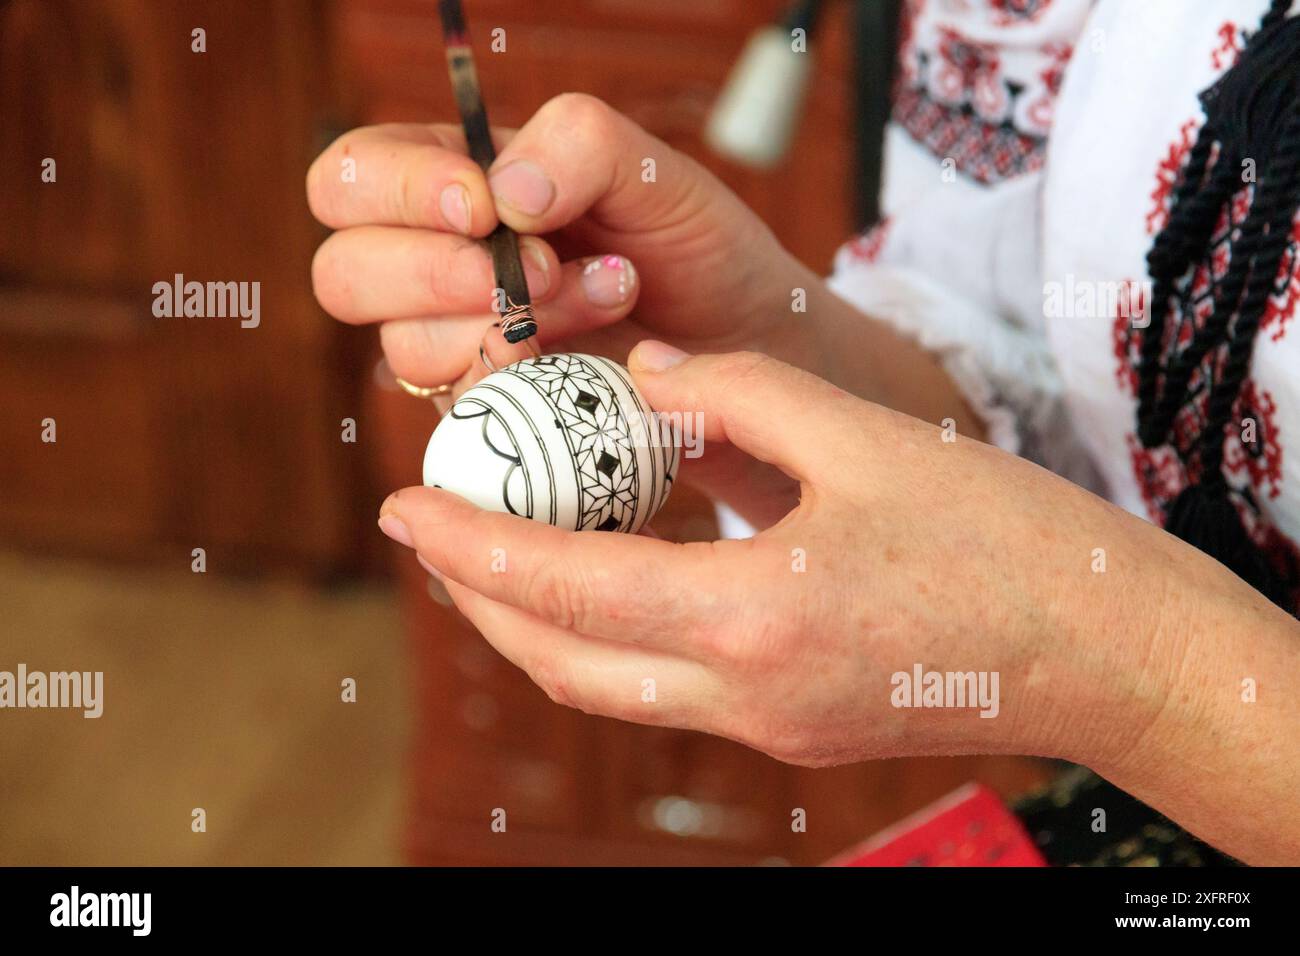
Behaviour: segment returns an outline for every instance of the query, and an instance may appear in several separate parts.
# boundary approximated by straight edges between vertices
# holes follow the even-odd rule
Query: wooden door
[[[314,575],[357,566],[364,555],[374,508],[357,445],[343,441],[344,419],[360,415],[361,371],[372,338],[343,330],[315,307],[308,266],[321,233],[306,209],[303,175],[331,118],[326,3],[316,0],[11,0],[0,4],[0,391],[0,534],[11,544],[119,558],[151,556],[188,563],[193,548],[204,548],[209,569],[289,567]],[[257,328],[231,318],[159,318],[154,314],[155,282],[258,282],[260,305]]]

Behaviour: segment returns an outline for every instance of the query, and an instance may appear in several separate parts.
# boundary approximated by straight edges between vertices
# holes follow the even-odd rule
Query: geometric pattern
[[[952,160],[955,170],[986,186],[1041,169],[1045,160],[1046,137],[1026,135],[1007,122],[994,124],[976,118],[969,106],[951,106],[935,102],[923,88],[902,88],[895,97],[893,119],[936,157]]]
[[[899,72],[893,91],[892,119],[920,145],[963,175],[986,186],[1041,169],[1045,159],[1047,134],[1072,49],[1068,43],[1053,41],[1031,47],[1017,40],[1002,46],[938,22],[931,30],[911,23],[919,4],[907,3],[900,27]],[[1050,5],[1044,0],[983,0],[990,4],[994,24],[1014,30],[1016,24],[1035,21]]]
[[[1032,23],[1038,20],[1051,4],[1051,0],[991,0],[990,4],[994,12],[994,23],[999,26],[1014,26],[1026,23]]]
[[[573,354],[556,354],[519,362],[503,370],[526,379],[545,394],[558,411],[555,427],[562,429],[578,467],[580,490],[580,510],[577,530],[616,530],[630,527],[634,519],[640,491],[635,448],[621,404],[599,370]]]
[[[1241,428],[1229,428],[1225,434],[1223,466],[1234,494],[1234,503],[1251,538],[1286,579],[1295,580],[1300,570],[1300,548],[1270,523],[1261,500],[1279,497],[1283,471],[1283,449],[1275,419],[1276,406],[1272,396],[1248,376],[1233,407],[1232,422],[1253,421],[1256,427],[1255,442],[1243,443]],[[1174,501],[1194,480],[1199,480],[1197,446],[1208,417],[1208,397],[1225,353],[1222,345],[1209,351],[1189,379],[1187,395],[1175,416],[1169,442],[1147,450],[1132,433],[1126,435],[1133,473],[1152,522],[1163,524]],[[1230,263],[1230,249],[1250,212],[1254,189],[1246,183],[1225,204],[1211,233],[1204,256],[1177,284],[1171,299],[1160,351],[1163,366],[1184,349],[1214,312],[1217,294]],[[1151,205],[1145,216],[1146,232],[1153,236],[1165,227],[1198,125],[1195,120],[1187,120],[1157,166],[1155,187],[1150,194]],[[1117,379],[1123,393],[1135,395],[1146,329],[1134,326],[1131,308],[1119,310],[1111,327]],[[1270,326],[1274,340],[1286,334],[1286,299],[1293,282],[1300,291],[1300,272],[1296,254],[1300,225],[1293,224],[1291,241],[1260,326],[1261,337]]]

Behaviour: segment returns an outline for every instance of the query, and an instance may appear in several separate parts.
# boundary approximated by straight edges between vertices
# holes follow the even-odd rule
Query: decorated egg
[[[446,413],[429,440],[423,463],[424,485],[447,489],[485,509],[519,515],[568,529],[637,532],[659,510],[669,495],[680,460],[680,430],[668,427],[652,412],[624,367],[606,358],[564,352],[523,360],[491,374],[467,390]]]

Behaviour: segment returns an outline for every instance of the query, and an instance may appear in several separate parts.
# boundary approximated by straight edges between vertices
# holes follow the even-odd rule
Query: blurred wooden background
[[[169,578],[165,601],[145,577],[128,580],[160,635],[175,620],[182,639],[287,695],[275,729],[305,750],[281,755],[294,775],[298,813],[369,833],[368,824],[337,802],[359,764],[327,746],[336,733],[289,658],[258,656],[257,645],[285,628],[304,636],[339,611],[303,606],[286,626],[275,590],[284,578],[318,585],[362,574],[385,607],[395,580],[403,614],[411,705],[374,711],[350,738],[361,752],[386,735],[411,734],[404,855],[414,862],[553,863],[818,862],[973,777],[1011,793],[1042,775],[1033,762],[990,758],[896,761],[814,772],[789,768],[726,741],[599,720],[558,708],[479,639],[407,555],[388,551],[372,524],[384,492],[417,481],[420,452],[436,417],[431,407],[384,387],[374,371],[375,334],[328,321],[310,295],[309,261],[324,233],[308,216],[302,181],[311,158],[337,133],[360,122],[454,120],[433,0],[0,0],[0,544],[9,549],[173,569],[203,546],[213,573],[251,575],[237,611]],[[517,126],[551,95],[577,89],[597,95],[713,169],[757,210],[796,254],[821,272],[852,227],[852,75],[846,4],[834,4],[811,48],[816,64],[806,112],[790,161],[773,173],[746,172],[709,155],[699,136],[710,106],[747,36],[783,7],[773,0],[573,0],[466,0],[492,121]],[[254,330],[229,319],[154,319],[151,286],[178,273],[199,281],[261,281],[262,323]],[[241,759],[235,744],[224,775],[199,759],[169,773],[224,781],[230,805],[247,806],[245,848],[263,845],[267,862],[285,858],[264,800],[268,762]],[[679,491],[661,530],[695,538],[713,532],[705,504]],[[146,743],[175,711],[177,687],[165,684],[131,727]],[[117,663],[136,695],[150,693],[139,667],[147,646]],[[82,721],[58,729],[86,753],[107,745]],[[25,633],[23,642],[0,640],[0,665],[39,646]],[[161,751],[126,772],[168,776]],[[490,813],[500,806],[509,812],[509,835],[489,831]],[[43,158],[58,160],[58,184],[39,181]],[[57,420],[58,444],[39,442],[42,419]],[[505,29],[506,53],[486,52],[491,29]],[[808,811],[808,833],[791,833],[792,808]],[[0,759],[51,752],[41,739]],[[357,443],[340,441],[342,419],[357,420]],[[225,708],[210,733],[247,718]],[[211,610],[201,628],[176,604]],[[191,30],[206,30],[206,53],[191,52]],[[365,599],[380,632],[394,623]],[[201,700],[203,673],[184,672]],[[221,634],[237,629],[243,639],[222,647]],[[78,587],[74,572],[58,579],[69,593]],[[104,578],[85,575],[91,600]],[[306,755],[335,753],[336,768]],[[355,638],[343,660],[366,654]]]
[[[204,546],[212,563],[228,568],[288,568],[315,574],[357,568],[372,501],[356,493],[364,484],[364,450],[340,441],[342,418],[356,415],[369,336],[324,320],[310,292],[309,257],[323,235],[308,214],[303,187],[305,166],[343,119],[336,111],[328,54],[329,4],[313,0],[168,2],[157,0],[12,0],[0,6],[0,220],[0,391],[6,406],[0,420],[0,535],[32,547],[113,558],[160,557]],[[261,325],[247,330],[229,318],[154,319],[152,286],[179,273],[188,280],[261,282]],[[32,441],[45,417],[57,422],[57,445]],[[39,172],[46,156],[57,161],[57,183],[42,183]],[[191,52],[191,30],[205,29],[207,52]]]

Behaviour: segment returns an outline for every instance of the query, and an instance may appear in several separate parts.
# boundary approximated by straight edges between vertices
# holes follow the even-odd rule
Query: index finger
[[[479,237],[487,235],[498,222],[482,169],[467,154],[463,130],[454,124],[385,124],[352,130],[336,139],[310,166],[306,181],[309,206],[316,219],[330,228],[340,229],[361,225],[390,225],[431,228]],[[494,129],[493,140],[503,148],[514,135],[514,130]]]

